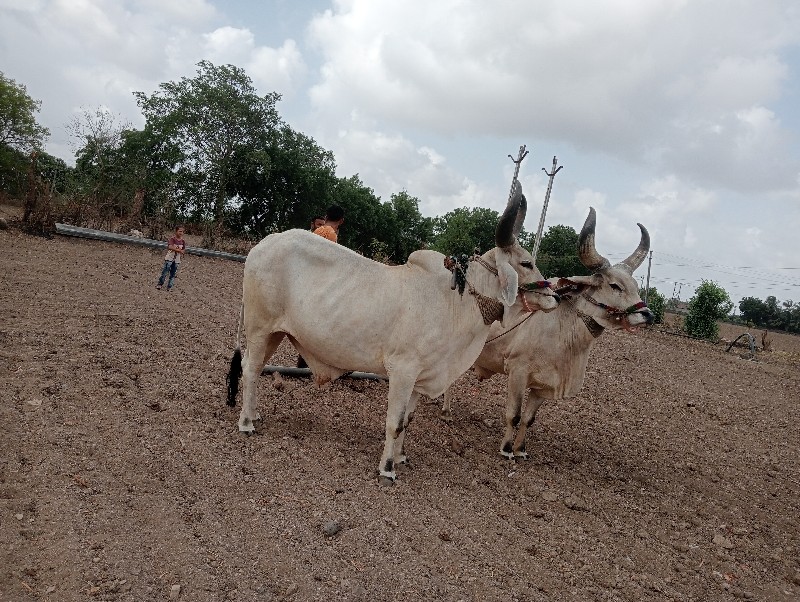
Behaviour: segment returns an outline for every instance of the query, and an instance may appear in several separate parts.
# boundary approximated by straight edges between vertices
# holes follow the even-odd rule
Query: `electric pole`
[[[557,159],[554,155],[552,166],[553,164],[552,172],[547,172],[546,168],[541,169],[549,176],[549,180],[543,207],[536,235],[534,246],[532,252],[533,260],[535,263],[541,240],[542,233],[551,192],[554,178],[557,173],[564,167],[562,166],[557,167]]]

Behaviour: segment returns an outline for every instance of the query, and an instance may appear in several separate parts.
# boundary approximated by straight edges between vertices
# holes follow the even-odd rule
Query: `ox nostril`
[[[654,323],[655,316],[654,316],[653,312],[648,309],[648,310],[643,311],[642,313],[645,318],[647,324],[651,324]]]
[[[560,303],[561,298],[559,294],[554,293],[553,296],[553,297],[557,303]]]

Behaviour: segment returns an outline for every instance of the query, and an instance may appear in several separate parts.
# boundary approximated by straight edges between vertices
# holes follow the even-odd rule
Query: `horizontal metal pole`
[[[267,365],[262,370],[262,374],[270,374],[276,372],[287,376],[306,377],[312,376],[312,371],[308,368],[301,368],[272,365]],[[354,371],[343,374],[340,378],[347,378],[373,380],[379,380],[388,381],[388,377],[372,373]]]
[[[60,223],[56,223],[56,232],[62,235],[90,239],[129,244],[154,248],[167,249],[167,242],[87,228]],[[240,262],[246,261],[246,256],[208,249],[186,246],[185,252],[192,255],[225,259]]]

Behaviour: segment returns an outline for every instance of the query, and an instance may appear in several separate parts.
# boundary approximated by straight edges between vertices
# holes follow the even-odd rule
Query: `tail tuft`
[[[239,385],[239,381],[242,374],[242,354],[240,348],[237,347],[232,357],[230,364],[230,368],[226,378],[228,394],[227,395],[227,405],[230,407],[235,407]]]

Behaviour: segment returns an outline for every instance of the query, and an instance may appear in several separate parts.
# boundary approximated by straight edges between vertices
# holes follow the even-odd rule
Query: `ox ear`
[[[501,260],[499,256],[496,264],[500,286],[500,299],[506,306],[510,307],[515,303],[519,286],[519,278],[517,273],[504,256]],[[496,255],[501,255],[501,252]]]

